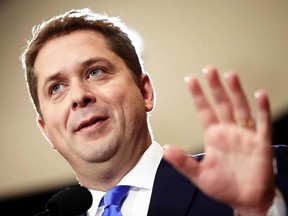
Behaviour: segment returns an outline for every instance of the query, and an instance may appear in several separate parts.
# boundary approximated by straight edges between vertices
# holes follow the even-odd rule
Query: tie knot
[[[130,188],[130,186],[123,185],[119,185],[119,186],[114,187],[107,191],[105,195],[103,197],[101,201],[99,206],[105,205],[104,206],[106,207],[111,205],[115,205],[119,207],[120,207],[122,203],[126,197],[128,192]]]

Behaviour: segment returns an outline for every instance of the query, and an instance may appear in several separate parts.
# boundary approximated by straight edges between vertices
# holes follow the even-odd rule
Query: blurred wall
[[[76,181],[73,172],[66,162],[54,151],[43,137],[35,122],[36,116],[29,99],[19,57],[25,44],[25,39],[30,37],[32,27],[45,19],[74,8],[89,7],[97,12],[106,13],[111,16],[118,16],[131,28],[138,31],[142,36],[145,46],[144,53],[145,69],[149,72],[153,79],[157,94],[157,100],[156,107],[151,116],[151,122],[155,138],[161,145],[168,144],[177,145],[192,153],[203,151],[201,126],[196,118],[184,81],[185,76],[192,73],[198,76],[203,82],[201,68],[207,64],[215,64],[222,73],[231,68],[239,72],[252,107],[255,111],[253,94],[257,89],[262,88],[266,89],[271,98],[273,117],[277,117],[288,108],[287,86],[288,82],[288,57],[287,53],[288,43],[288,1],[284,0],[244,0],[240,1],[226,0],[182,0],[178,1],[166,0],[153,1],[149,0],[142,1],[130,0],[115,1],[111,0],[92,0],[88,1],[58,0],[41,1],[37,0],[0,0],[1,47],[0,58],[1,73],[0,86],[1,109],[0,116],[1,121],[0,140],[0,169],[1,173],[0,198],[5,198],[16,195],[29,193]]]

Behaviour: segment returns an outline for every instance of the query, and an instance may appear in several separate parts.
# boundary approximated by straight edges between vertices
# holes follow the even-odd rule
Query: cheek
[[[98,102],[99,102],[103,101],[106,105],[107,107],[113,114],[117,123],[118,124],[122,125],[121,128],[129,127],[131,126],[127,126],[131,124],[135,125],[135,119],[140,118],[136,116],[139,115],[139,110],[143,103],[143,101],[140,97],[140,92],[136,87],[127,85],[120,84],[118,85],[110,86],[109,90],[108,88],[101,92],[102,93],[98,95]]]
[[[134,120],[135,121],[136,121],[140,120],[141,116],[145,116],[146,114],[143,98],[139,90],[134,88],[135,89],[131,88],[132,89],[126,88],[129,90],[122,94],[124,95],[122,95],[118,97],[121,98],[120,102],[122,107],[125,118],[131,122],[133,124],[135,124]]]
[[[57,142],[59,142],[59,139],[64,136],[64,131],[66,127],[66,116],[67,116],[65,112],[63,112],[63,109],[59,107],[53,107],[53,109],[47,106],[46,107],[42,113],[45,121],[46,127],[46,132],[48,137],[52,143],[53,145],[57,145]]]
[[[115,103],[117,100],[117,104],[121,106],[123,109],[127,109],[129,110],[134,108],[135,107],[143,106],[144,104],[144,102],[140,91],[136,86],[132,85],[127,85],[125,86],[120,86],[113,91],[110,91],[109,98],[111,99],[109,99],[111,103]]]

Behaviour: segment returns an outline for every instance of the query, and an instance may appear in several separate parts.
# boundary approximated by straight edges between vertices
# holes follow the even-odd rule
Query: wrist
[[[273,200],[271,204],[269,205],[267,210],[265,209],[260,210],[239,208],[234,210],[234,216],[248,216],[253,215],[258,216],[262,215],[267,216],[286,216],[287,214],[288,213],[286,208],[284,199],[281,192],[280,193],[279,189],[275,188],[275,191]]]
[[[254,203],[254,205],[246,205],[234,208],[234,216],[267,216],[268,214],[268,212],[271,207],[273,203],[273,200],[275,196],[275,191],[274,189],[274,193],[270,194],[270,196],[263,196],[267,199],[257,202],[257,204]],[[268,198],[269,197],[271,198]]]
[[[271,205],[266,209],[267,208],[263,209],[261,208],[262,209],[247,208],[235,209],[234,212],[234,216],[266,216],[268,215],[268,211],[270,207],[272,204],[271,202]]]

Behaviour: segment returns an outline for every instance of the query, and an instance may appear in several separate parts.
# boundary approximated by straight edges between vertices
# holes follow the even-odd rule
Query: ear
[[[38,116],[37,118],[37,122],[38,126],[40,129],[42,133],[46,139],[54,149],[55,149],[55,148],[50,139],[49,138],[49,134],[46,128],[46,125],[42,117]]]
[[[154,88],[151,80],[148,74],[147,73],[143,73],[141,79],[141,92],[143,97],[146,110],[146,112],[149,112],[153,110],[155,101],[155,97]]]

